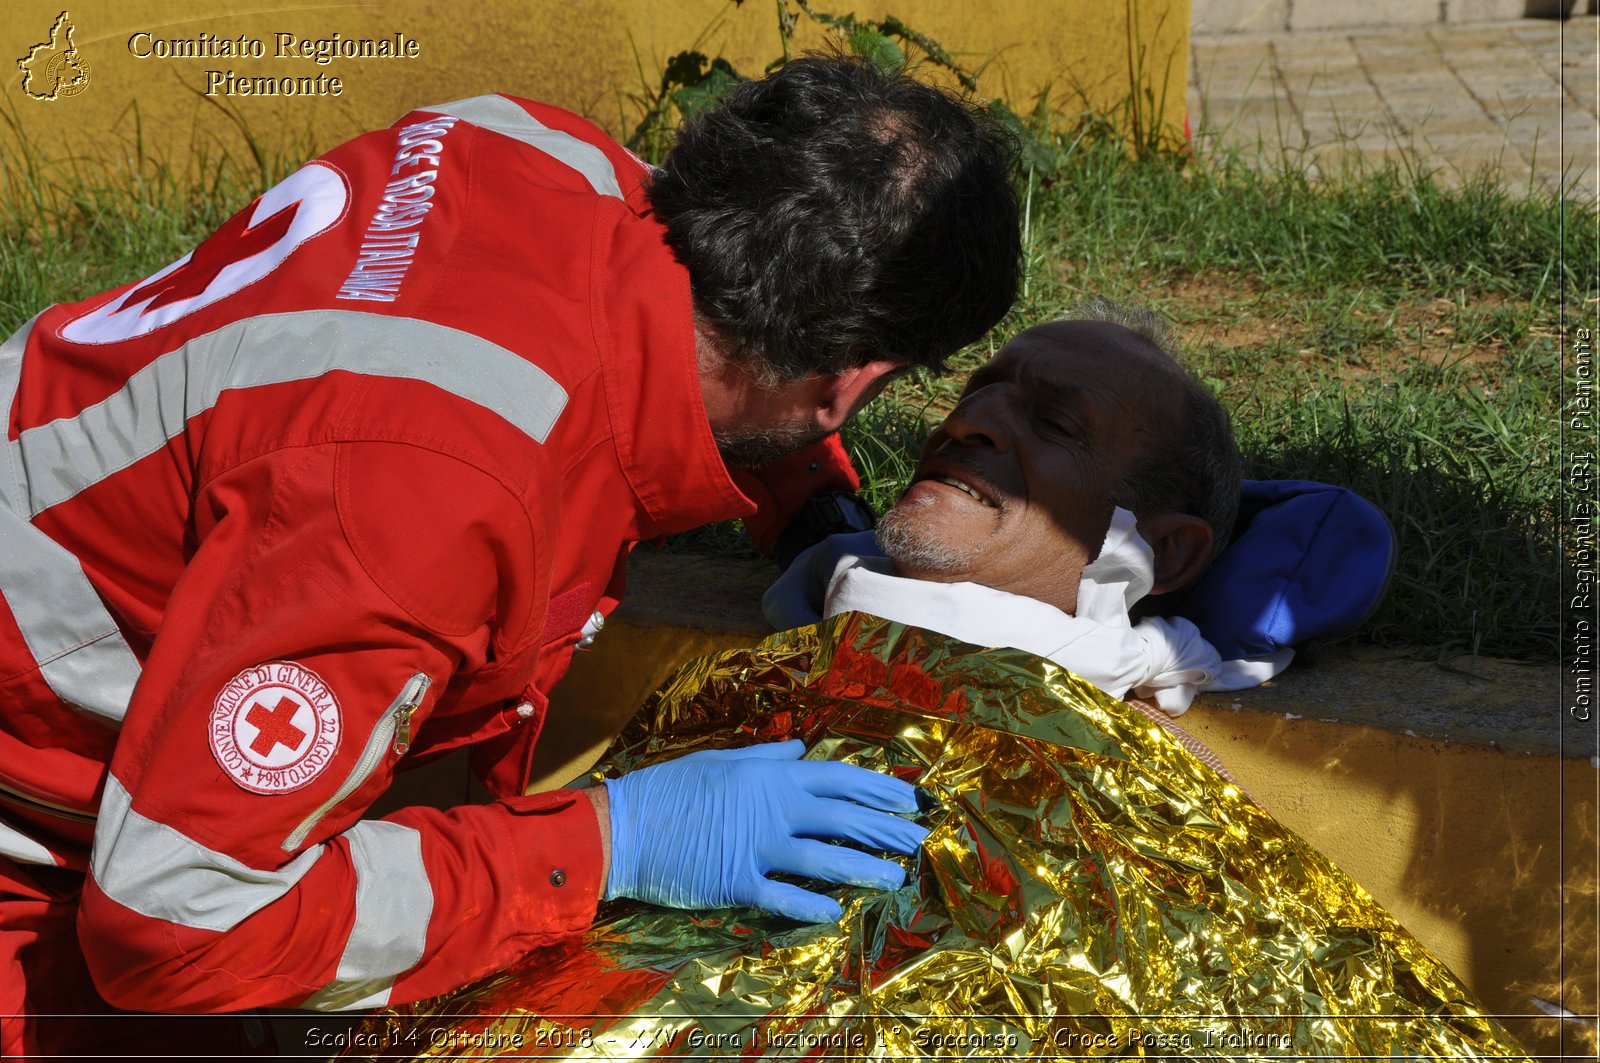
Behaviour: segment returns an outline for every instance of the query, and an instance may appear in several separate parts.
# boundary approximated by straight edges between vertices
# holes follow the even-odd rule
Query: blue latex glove
[[[781,871],[823,881],[892,889],[904,884],[904,871],[897,863],[816,839],[836,838],[903,853],[914,852],[928,832],[925,828],[889,813],[917,811],[915,787],[892,777],[845,763],[799,760],[805,743],[795,740],[740,749],[703,751],[606,781],[610,806],[611,862],[604,898],[629,897],[667,906],[698,909],[751,905],[806,922],[836,921],[843,913],[834,899],[765,876]]]

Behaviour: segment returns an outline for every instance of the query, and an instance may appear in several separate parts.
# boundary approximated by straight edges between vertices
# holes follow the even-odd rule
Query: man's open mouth
[[[935,474],[925,478],[956,488],[964,492],[981,504],[990,508],[997,508],[994,503],[971,484],[951,476],[939,474]]]

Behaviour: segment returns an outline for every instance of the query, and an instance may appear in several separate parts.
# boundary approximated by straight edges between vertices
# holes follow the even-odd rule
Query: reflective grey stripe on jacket
[[[434,106],[423,107],[418,110],[452,116],[472,125],[512,138],[549,155],[579,173],[598,194],[623,198],[614,168],[604,152],[596,146],[564,132],[543,125],[516,103],[500,95],[485,95]]]
[[[69,498],[158,450],[185,431],[188,420],[212,408],[224,391],[311,379],[336,371],[422,381],[493,411],[538,442],[544,441],[566,401],[566,392],[541,369],[500,346],[466,332],[430,322],[347,310],[312,310],[259,316],[233,322],[159,357],[133,375],[117,393],[77,414],[28,429],[7,446],[24,474],[24,515],[30,517]]]
[[[91,871],[99,888],[108,898],[139,914],[192,929],[227,932],[292,890],[328,850],[326,844],[308,850],[273,872],[251,868],[131,809],[131,796],[115,776],[109,776],[96,829]],[[327,1010],[373,1006],[386,1002],[394,978],[421,960],[434,898],[422,859],[420,835],[414,829],[382,821],[361,821],[344,833],[357,879],[354,922],[333,982],[302,1005]]]
[[[564,389],[543,370],[498,345],[471,334],[431,322],[344,310],[316,310],[262,316],[231,323],[161,356],[130,377],[119,391],[75,415],[31,428],[4,443],[3,465],[12,474],[0,480],[0,590],[50,688],[65,702],[113,721],[120,721],[139,675],[138,663],[74,557],[28,523],[29,518],[72,497],[164,447],[184,431],[190,419],[212,408],[224,391],[315,378],[333,370],[422,381],[490,410],[542,443],[568,400]],[[30,324],[0,347],[0,409],[11,410]]]
[[[194,929],[225,932],[290,891],[324,853],[324,847],[311,848],[275,871],[259,871],[183,835],[180,831],[131,810],[131,795],[114,775],[108,775],[97,821],[90,870],[102,892],[121,905],[147,917]]]
[[[142,669],[75,557],[5,505],[0,503],[0,591],[46,684],[61,701],[114,724],[121,721]]]
[[[0,855],[11,859],[19,863],[56,867],[59,863],[54,855],[46,846],[0,819]]]
[[[421,961],[435,897],[421,857],[421,836],[416,830],[392,822],[372,820],[358,823],[343,835],[348,841],[357,876],[354,925],[337,968],[334,981],[299,1005],[316,1010],[347,1010],[387,1005],[395,978]]]
[[[35,511],[28,506],[28,472],[21,443],[6,441],[0,464],[0,591],[46,684],[62,702],[107,721],[121,722],[141,668],[74,555],[37,530],[28,520]],[[0,345],[0,414],[8,421],[16,398],[24,352],[38,315]]]

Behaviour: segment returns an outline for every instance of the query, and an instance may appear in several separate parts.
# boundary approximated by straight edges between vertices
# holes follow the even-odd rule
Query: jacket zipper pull
[[[393,743],[393,750],[396,755],[401,756],[405,755],[410,747],[410,719],[414,709],[409,706],[401,710],[397,717],[397,728]]]
[[[410,690],[395,715],[395,730],[392,747],[396,756],[403,756],[408,752],[411,742],[411,717],[419,706],[431,682],[425,674],[420,673],[412,679]]]

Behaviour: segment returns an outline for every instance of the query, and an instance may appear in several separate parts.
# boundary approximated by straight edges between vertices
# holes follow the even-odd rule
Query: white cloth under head
[[[1292,650],[1267,659],[1224,662],[1191,622],[1181,618],[1149,618],[1131,624],[1128,610],[1148,593],[1154,581],[1154,552],[1136,531],[1134,514],[1118,507],[1099,555],[1082,573],[1076,617],[1040,601],[969,582],[941,583],[897,577],[888,558],[845,554],[840,557],[827,584],[823,616],[854,610],[938,632],[976,645],[1017,648],[1054,661],[1115,696],[1147,697],[1172,716],[1184,712],[1200,690],[1232,690],[1258,685],[1287,667]]]

